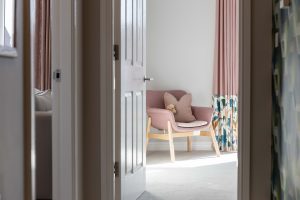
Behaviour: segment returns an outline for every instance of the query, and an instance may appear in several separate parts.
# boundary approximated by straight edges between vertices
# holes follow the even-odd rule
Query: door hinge
[[[114,60],[117,61],[119,60],[119,45],[115,45],[114,44],[113,49],[114,53],[113,51],[114,56]]]
[[[114,167],[114,171],[115,177],[119,177],[120,173],[119,162],[115,162]]]
[[[53,80],[57,81],[57,82],[61,81],[61,70],[60,69],[56,69],[53,73]]]

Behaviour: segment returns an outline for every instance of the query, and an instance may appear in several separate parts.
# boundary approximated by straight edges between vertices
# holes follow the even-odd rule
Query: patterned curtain
[[[272,104],[273,109],[272,116],[272,134],[273,138],[272,143],[272,200],[300,200],[300,0],[273,0],[273,64],[272,73],[273,77],[272,92],[273,101]]]
[[[224,96],[214,96],[213,99],[214,114],[213,117],[213,123],[216,135],[217,140],[219,144],[220,149],[224,151],[236,151],[237,149],[238,127],[238,109],[237,111],[238,105],[238,98],[236,95],[232,95],[228,96],[226,95]]]
[[[36,6],[35,29],[35,51],[34,55],[35,75],[35,87],[40,90],[47,90],[51,89],[51,35],[50,22],[51,24],[50,13],[50,0],[36,0]]]
[[[213,105],[214,109],[213,124],[217,140],[222,151],[237,151],[238,125],[237,127],[238,118],[237,114],[238,108],[238,38],[238,0],[217,0],[216,23],[215,53],[214,74]]]

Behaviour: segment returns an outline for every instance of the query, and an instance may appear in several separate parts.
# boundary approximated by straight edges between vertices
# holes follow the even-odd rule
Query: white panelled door
[[[146,0],[119,0],[120,16],[120,29],[119,33],[120,37],[120,57],[119,68],[121,81],[119,86],[120,90],[120,95],[115,96],[120,98],[120,113],[116,112],[117,116],[121,114],[119,135],[116,132],[116,145],[120,145],[116,149],[116,158],[120,163],[120,171],[119,178],[115,178],[117,183],[119,180],[119,186],[116,187],[116,195],[117,199],[126,200],[136,200],[145,190],[146,139],[146,108],[145,104],[146,100],[145,81],[144,79],[146,70],[145,56],[146,38],[145,32],[146,28]]]

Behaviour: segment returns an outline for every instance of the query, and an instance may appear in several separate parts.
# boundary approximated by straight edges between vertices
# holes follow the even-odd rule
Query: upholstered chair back
[[[156,108],[165,109],[164,100],[164,93],[167,92],[175,96],[177,99],[178,100],[183,96],[187,93],[186,92],[182,90],[147,90],[147,95],[146,102],[147,108]]]

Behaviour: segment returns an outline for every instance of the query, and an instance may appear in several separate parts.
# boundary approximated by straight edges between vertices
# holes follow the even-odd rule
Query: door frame
[[[59,68],[61,71],[62,79],[59,83],[53,84],[52,90],[56,94],[53,99],[52,143],[52,171],[53,199],[77,200],[81,200],[81,184],[81,143],[82,131],[81,126],[82,122],[81,115],[81,82],[81,5],[81,0],[52,0],[51,5],[51,21],[52,47],[51,51],[52,55],[52,71]],[[35,200],[35,135],[34,104],[34,84],[33,49],[34,45],[32,39],[34,32],[32,21],[34,16],[31,14],[35,5],[33,0],[24,0],[23,8],[24,14],[24,102],[24,200]]]
[[[252,160],[255,155],[251,155],[252,148],[254,145],[249,134],[252,133],[251,117],[252,105],[251,99],[252,81],[254,78],[251,74],[253,66],[252,51],[252,43],[257,40],[258,36],[252,36],[253,30],[253,26],[262,27],[251,23],[254,16],[252,9],[257,11],[257,6],[260,6],[259,10],[270,13],[272,8],[267,1],[256,0],[257,5],[254,7],[250,0],[240,0],[240,48],[239,63],[244,67],[240,69],[239,75],[240,79],[239,84],[241,91],[239,97],[239,132],[245,133],[239,137],[239,141],[238,196],[238,200],[250,200],[250,194],[258,193],[263,191],[251,191],[250,172],[252,163],[259,165],[260,159]],[[110,200],[115,198],[114,189],[115,189],[113,172],[114,164],[114,134],[106,134],[115,132],[114,105],[109,102],[114,102],[115,96],[113,92],[115,81],[120,77],[115,72],[111,61],[113,56],[112,48],[113,42],[113,31],[112,27],[114,22],[113,3],[117,0],[100,0],[101,6],[99,10],[102,16],[100,30],[100,42],[104,42],[105,45],[101,45],[101,50],[100,57],[102,58],[100,66],[101,74],[101,89],[100,93],[107,98],[101,98],[100,107],[104,111],[101,116],[101,131],[100,137],[101,141],[96,142],[96,148],[100,146],[99,151],[99,162],[101,162],[101,176],[96,178],[101,184],[101,199],[106,199]],[[32,130],[31,118],[33,111],[31,106],[33,97],[31,94],[30,80],[31,73],[30,54],[28,51],[24,51],[24,136],[25,152],[24,156],[25,160],[24,165],[25,172],[24,187],[25,192],[24,199],[28,200],[32,200],[32,170],[31,163],[32,157],[31,153],[32,141]],[[24,0],[24,49],[30,49],[30,31],[28,30],[30,26],[29,19],[30,13],[29,0]],[[269,145],[271,140],[271,135],[267,135],[264,139]],[[270,181],[265,179],[270,178],[268,174],[260,178],[265,181]],[[269,36],[267,32],[260,32],[264,36]],[[268,77],[271,75],[264,72],[263,77]],[[260,41],[265,45],[269,45],[268,42]],[[254,57],[256,63],[259,62],[257,57]],[[267,162],[271,162],[270,158],[266,158]],[[257,182],[257,188],[262,184]],[[82,162],[78,159],[77,164]],[[86,184],[85,179],[82,184]],[[264,193],[269,193],[269,191],[264,191]],[[79,123],[83,121],[78,119]],[[250,38],[254,38],[253,42]],[[271,169],[267,169],[269,173]],[[80,0],[75,1],[82,2]]]
[[[250,200],[250,157],[251,153],[250,144],[251,142],[250,137],[251,129],[250,131],[251,123],[251,58],[251,0],[240,0],[239,3],[239,69],[239,78],[238,111],[238,132],[244,134],[239,134],[238,151],[238,200]]]
[[[61,80],[57,81],[53,80],[52,89],[54,94],[53,97],[52,136],[52,159],[53,181],[52,185],[53,193],[53,199],[58,199],[75,200],[80,199],[81,160],[80,154],[81,148],[81,87],[80,89],[81,81],[80,74],[81,68],[81,64],[80,60],[81,56],[80,42],[81,42],[80,22],[81,10],[80,6],[81,0],[52,0],[51,9],[51,30],[52,42],[51,40],[52,68],[53,72],[58,69],[61,71]]]
[[[250,180],[250,167],[251,137],[250,139],[251,127],[251,35],[251,0],[240,0],[239,3],[239,36],[240,40],[239,45],[240,50],[239,53],[239,65],[244,67],[239,67],[239,86],[240,90],[239,97],[239,132],[242,133],[239,137],[239,148],[238,157],[239,161],[238,174],[238,200],[250,200],[250,189],[251,185]],[[105,199],[110,199],[114,196],[118,196],[113,191],[117,192],[115,189],[120,187],[120,183],[116,182],[115,186],[109,177],[108,178],[109,182],[106,182],[107,185],[101,187],[101,196]],[[114,69],[114,73],[110,69],[115,66],[107,65],[103,65],[102,67],[107,69],[105,79],[107,84],[119,84],[121,75],[117,72],[121,70]],[[108,27],[111,24],[117,25],[114,20],[119,16],[119,12],[114,12],[114,7],[109,8],[105,12],[108,17],[105,23]],[[107,149],[105,149],[105,153],[111,151],[110,145],[114,145],[115,141],[110,139],[115,138],[115,131],[112,138],[108,138],[104,131],[101,135],[101,140],[106,142]],[[107,163],[102,168],[109,169],[113,168],[114,156],[107,157],[100,163]],[[107,41],[111,41],[110,35],[114,35],[116,39],[119,34],[110,29],[112,34],[107,34],[107,30],[104,25],[100,31],[102,34],[103,30],[107,35]],[[114,116],[115,126],[110,128],[111,130],[120,131],[119,120],[117,116]],[[119,109],[117,104],[115,108],[112,104],[108,106],[104,107],[112,112]],[[114,102],[114,98],[110,96],[111,92],[108,89],[106,97],[109,97],[109,102]],[[105,116],[101,118],[101,122],[111,123],[110,119]],[[106,5],[110,6],[110,0],[100,0]],[[120,91],[116,91],[115,98],[120,98]],[[120,41],[115,40],[112,44],[116,44],[120,45]],[[114,0],[114,5],[117,7],[119,0]],[[105,177],[110,174],[104,170]],[[106,59],[112,59],[110,54]],[[111,79],[108,77],[116,77]],[[108,47],[107,51],[111,49]],[[271,7],[265,9],[271,9]]]

